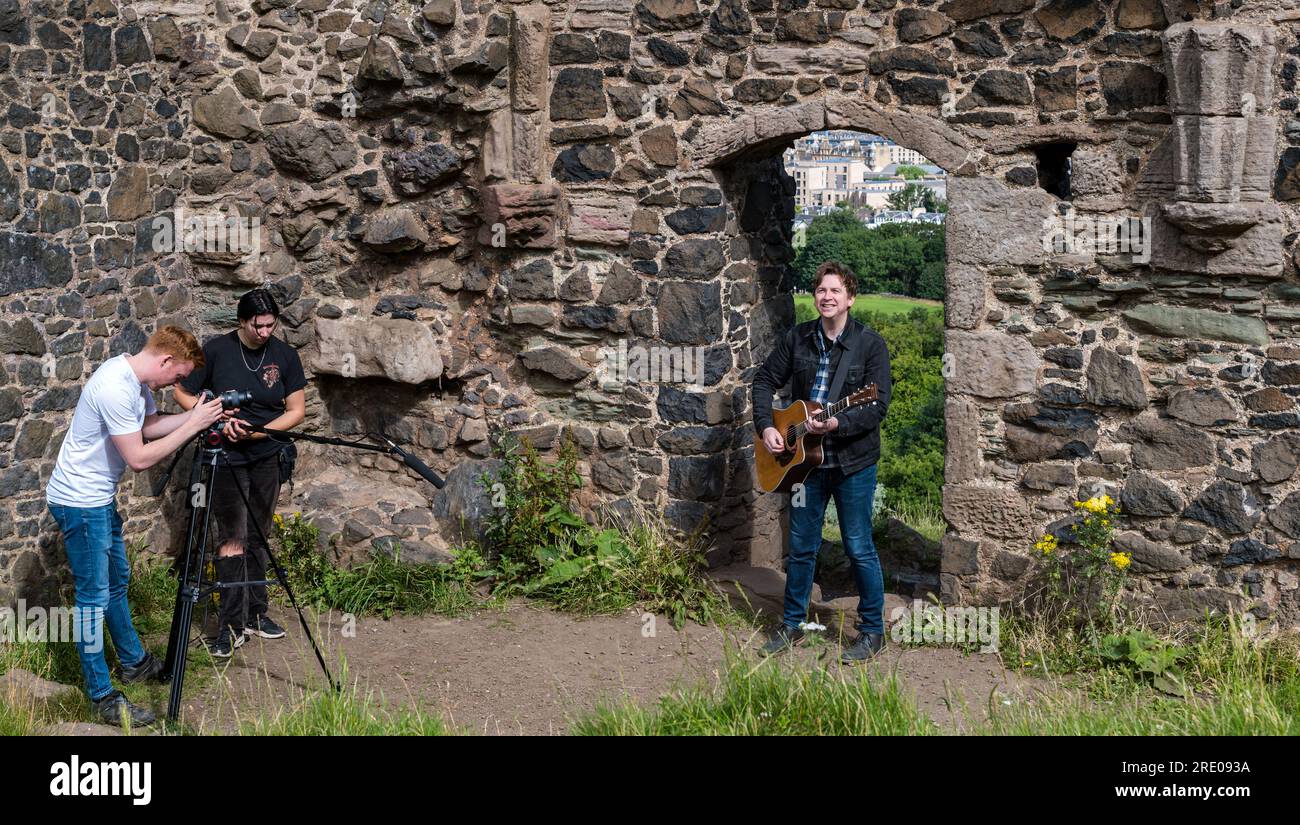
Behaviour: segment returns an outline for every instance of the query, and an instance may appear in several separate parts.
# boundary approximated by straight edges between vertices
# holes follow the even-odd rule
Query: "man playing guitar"
[[[805,636],[800,626],[806,619],[827,502],[834,497],[847,556],[851,562],[859,595],[857,641],[842,653],[841,661],[854,664],[871,658],[884,647],[883,578],[872,536],[871,516],[880,448],[880,431],[891,397],[890,358],[882,336],[849,316],[857,291],[857,279],[848,267],[832,260],[822,264],[814,278],[814,300],[821,318],[798,324],[782,336],[752,381],[753,424],[766,449],[775,456],[794,448],[773,424],[772,396],[792,379],[792,399],[816,402],[823,407],[869,385],[876,384],[876,401],[850,407],[823,422],[810,415],[804,425],[809,434],[822,437],[822,462],[810,473],[792,500],[783,622],[759,651],[767,656],[795,647]]]

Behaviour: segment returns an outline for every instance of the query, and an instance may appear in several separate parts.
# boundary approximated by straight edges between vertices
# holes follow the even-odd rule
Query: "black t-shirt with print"
[[[195,370],[179,383],[185,391],[196,395],[206,388],[218,395],[228,390],[252,392],[252,402],[240,407],[239,418],[253,425],[265,425],[284,413],[286,396],[303,388],[307,383],[297,351],[273,335],[263,347],[255,350],[244,346],[236,331],[207,340],[203,347],[205,367]],[[244,464],[276,454],[282,443],[265,437],[225,443],[232,464]]]

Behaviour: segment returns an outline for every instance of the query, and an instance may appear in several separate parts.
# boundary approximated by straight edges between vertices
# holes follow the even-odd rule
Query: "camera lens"
[[[232,409],[244,406],[252,401],[252,393],[247,391],[229,390],[222,393],[220,397],[224,409]]]

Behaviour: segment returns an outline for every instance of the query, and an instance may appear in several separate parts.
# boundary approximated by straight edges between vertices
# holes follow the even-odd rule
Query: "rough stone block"
[[[318,317],[315,323],[317,352],[312,364],[315,372],[350,377],[382,377],[402,383],[416,384],[436,378],[443,372],[443,362],[437,345],[428,327],[416,321],[385,318],[358,320],[335,320]]]
[[[952,369],[946,385],[949,392],[988,398],[1012,397],[1035,391],[1038,371],[1042,362],[1035,350],[1027,339],[993,331],[970,332],[959,330],[949,330],[946,335],[946,354],[952,356]]]
[[[571,241],[616,246],[625,245],[628,241],[632,217],[636,207],[635,201],[631,198],[588,193],[575,193],[570,195],[570,206],[567,235]]]
[[[482,224],[479,229],[478,240],[481,245],[490,246],[502,241],[509,248],[550,249],[559,245],[558,229],[564,207],[561,188],[554,184],[529,185],[519,184],[500,184],[484,187],[482,191]]]

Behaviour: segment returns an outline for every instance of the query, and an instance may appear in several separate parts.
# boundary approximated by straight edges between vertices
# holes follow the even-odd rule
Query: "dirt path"
[[[333,666],[344,656],[350,681],[383,697],[389,705],[418,706],[441,715],[454,726],[481,734],[564,734],[569,719],[601,703],[629,700],[645,705],[681,686],[715,682],[729,644],[754,644],[750,636],[692,624],[677,632],[663,616],[656,619],[653,636],[645,635],[640,612],[581,619],[518,602],[501,611],[483,610],[467,618],[407,617],[358,619],[354,638],[343,637],[339,613],[319,617],[327,660]],[[286,640],[250,640],[186,704],[185,719],[202,728],[233,732],[251,707],[266,719],[324,682],[294,616],[273,609],[273,616],[290,629]],[[1017,694],[1035,688],[1002,668],[997,656],[937,648],[891,648],[869,667],[883,674],[893,667],[922,710],[947,729],[961,729],[961,706],[981,717],[992,693]],[[815,660],[819,651],[802,649],[796,654]]]

